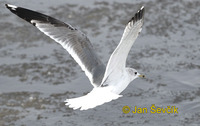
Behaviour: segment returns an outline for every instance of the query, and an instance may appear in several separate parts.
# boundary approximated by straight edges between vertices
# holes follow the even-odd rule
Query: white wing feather
[[[126,26],[123,34],[119,44],[110,57],[110,58],[107,64],[106,69],[102,83],[102,84],[105,83],[106,80],[109,75],[109,79],[114,79],[116,78],[111,76],[114,75],[116,75],[116,73],[124,73],[120,70],[125,70],[126,64],[126,60],[129,52],[132,46],[137,38],[139,33],[141,32],[143,23],[144,9],[143,5],[141,8],[135,15],[128,23]]]
[[[23,19],[29,22],[35,26],[42,32],[54,40],[58,43],[62,45],[62,47],[68,51],[74,59],[80,66],[82,70],[83,70],[93,86],[95,87],[100,85],[105,71],[105,67],[96,54],[94,50],[92,45],[86,35],[84,34],[80,31],[70,25],[65,23],[46,15],[27,9],[19,7],[12,5],[6,4],[6,6],[9,10]]]

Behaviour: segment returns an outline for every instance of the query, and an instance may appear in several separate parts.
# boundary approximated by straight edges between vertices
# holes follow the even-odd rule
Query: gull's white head
[[[145,75],[140,74],[137,72],[138,71],[132,68],[128,68],[127,70],[129,75],[131,79],[131,81],[139,77],[141,78],[145,78]]]

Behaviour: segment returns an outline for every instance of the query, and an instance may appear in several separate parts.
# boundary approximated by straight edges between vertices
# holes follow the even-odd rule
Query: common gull
[[[73,27],[69,24],[58,20],[54,18],[41,13],[20,7],[14,5],[6,4],[6,7],[13,13],[32,24],[36,27],[42,32],[61,45],[65,49],[66,49],[73,58],[79,65],[89,79],[94,88],[86,95],[77,98],[67,99],[65,101],[67,106],[74,109],[87,110],[111,101],[121,97],[120,93],[128,86],[130,82],[139,77],[144,78],[144,75],[139,74],[136,69],[126,67],[126,62],[128,54],[132,46],[142,29],[143,22],[144,16],[144,6],[141,7],[126,25],[125,29],[119,44],[111,55],[106,67],[99,58],[94,50],[92,45],[86,35],[79,30]]]

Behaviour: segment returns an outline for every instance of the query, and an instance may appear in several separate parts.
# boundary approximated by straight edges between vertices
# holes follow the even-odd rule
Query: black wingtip
[[[18,7],[14,5],[9,4],[5,4],[5,5],[9,10],[13,11],[17,9]]]
[[[5,4],[6,7],[9,8],[8,4]]]
[[[132,19],[128,21],[130,22],[133,21],[135,22],[142,19],[144,16],[144,14],[145,10],[143,5],[137,12],[134,16],[135,17],[130,18]]]
[[[140,19],[144,17],[144,14],[145,10],[143,5],[140,9],[139,11],[138,9],[138,14]]]
[[[5,4],[5,5],[10,11],[18,16],[23,19],[29,22],[30,23],[35,26],[36,24],[33,22],[30,21],[35,20],[40,22],[49,23],[55,26],[63,26],[63,25],[68,27],[73,30],[75,29],[70,26],[66,24],[65,23],[58,20],[49,16],[35,11],[20,7],[14,6],[16,5]]]
[[[15,6],[16,5],[6,4],[5,5],[7,9],[8,9],[13,13],[17,15],[21,18],[29,22],[30,24],[31,22],[30,23],[31,19],[30,17],[31,17],[29,10],[28,12],[28,9],[23,8]]]

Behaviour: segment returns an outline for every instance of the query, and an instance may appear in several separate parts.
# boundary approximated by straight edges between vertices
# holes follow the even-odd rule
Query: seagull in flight
[[[144,16],[144,6],[141,7],[129,21],[126,26],[120,42],[114,51],[111,55],[107,64],[107,66],[104,65],[97,55],[90,41],[84,33],[73,27],[69,24],[65,23],[47,15],[34,11],[24,8],[15,6],[15,5],[6,4],[5,6],[13,13],[23,19],[27,21],[36,27],[42,32],[61,45],[65,49],[68,51],[68,52],[79,65],[89,79],[94,88],[86,95],[77,98],[67,99],[65,101],[65,105],[69,106],[70,108],[83,110],[87,110],[103,104],[123,96],[119,94],[129,85],[130,82],[139,77],[144,78],[144,75],[140,74],[133,68],[126,67],[126,62],[128,54],[132,46],[142,29],[143,22]]]

